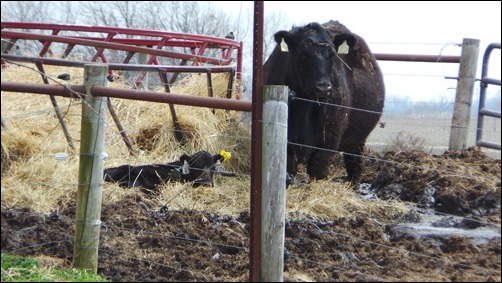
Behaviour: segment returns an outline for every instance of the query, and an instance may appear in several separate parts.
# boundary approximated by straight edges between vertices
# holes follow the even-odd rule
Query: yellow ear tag
[[[284,40],[284,38],[282,38],[280,45],[281,51],[284,52],[289,52],[288,46]]]
[[[344,42],[338,47],[338,52],[336,53],[341,54],[348,54],[349,52],[349,46],[346,41],[342,41]]]
[[[226,161],[230,159],[231,157],[231,153],[224,150],[221,150],[219,154],[222,156],[224,161]]]

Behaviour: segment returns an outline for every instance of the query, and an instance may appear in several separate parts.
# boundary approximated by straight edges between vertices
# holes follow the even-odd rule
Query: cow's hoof
[[[309,184],[310,182],[310,178],[309,174],[305,173],[299,173],[293,178],[295,179],[295,183]]]
[[[347,175],[340,177],[336,177],[332,179],[334,182],[339,183],[351,182],[351,181]]]
[[[290,187],[288,186],[291,185],[295,184],[295,179],[291,174],[287,174],[286,177],[286,188]]]

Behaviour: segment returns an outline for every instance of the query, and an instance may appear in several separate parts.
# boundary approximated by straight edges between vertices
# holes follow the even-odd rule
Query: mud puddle
[[[484,244],[493,239],[501,239],[501,230],[496,225],[485,223],[474,218],[451,215],[438,213],[432,209],[417,208],[415,204],[410,204],[410,209],[413,215],[411,222],[406,222],[389,225],[386,230],[389,238],[412,238],[417,240],[428,238],[446,238],[454,236],[462,237],[471,239],[476,244]],[[369,201],[378,198],[370,184],[361,184],[358,189],[358,193],[361,198]],[[433,203],[432,195],[430,193],[427,197]]]

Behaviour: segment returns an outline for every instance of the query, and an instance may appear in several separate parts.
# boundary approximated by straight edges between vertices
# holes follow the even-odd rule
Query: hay
[[[310,186],[293,186],[287,190],[287,211],[290,218],[312,218],[323,221],[335,219],[341,217],[347,218],[364,217],[373,217],[387,220],[396,218],[406,214],[410,210],[404,204],[396,201],[383,201],[378,199],[370,201],[362,201],[352,187],[347,183],[336,183],[330,180],[320,180],[312,182]]]
[[[105,168],[125,164],[137,165],[170,162],[178,159],[182,154],[205,150],[214,154],[223,149],[232,153],[232,158],[224,164],[226,169],[237,173],[237,177],[215,176],[215,187],[192,188],[191,184],[170,183],[161,187],[157,198],[142,198],[150,207],[159,208],[165,205],[170,209],[192,209],[208,211],[224,215],[235,215],[249,210],[251,143],[249,126],[242,121],[242,112],[176,105],[175,109],[184,140],[182,145],[174,136],[174,125],[169,106],[164,104],[112,98],[112,104],[134,147],[137,151],[137,155],[130,155],[127,148],[110,115],[106,117],[105,149],[109,156],[105,161]],[[47,95],[2,92],[2,115],[7,124],[8,131],[2,130],[2,150],[21,158],[15,159],[9,158],[5,166],[2,158],[2,207],[30,207],[32,211],[51,212],[74,204],[76,200],[78,176],[78,150],[82,107],[79,100],[57,97],[77,149],[77,152],[71,152]],[[338,217],[348,217],[361,214],[390,218],[405,211],[398,206],[380,201],[366,202],[360,200],[352,189],[342,185],[327,181],[313,183],[309,186],[291,186],[287,192],[287,207],[288,217],[295,218],[307,217],[321,219],[332,219]],[[187,95],[207,96],[207,80],[205,74],[187,76],[171,87],[171,92]],[[2,70],[2,81],[25,81],[31,83],[42,83],[40,74],[28,68],[12,65]],[[103,190],[103,204],[110,204],[130,195],[142,197],[137,189],[124,189],[115,184],[106,183]],[[54,77],[63,72],[70,73],[72,79],[63,83],[82,84],[83,69],[46,66],[46,72]],[[226,74],[213,74],[213,89],[215,97],[226,97],[228,79]],[[70,157],[66,160],[55,160],[54,155],[59,152],[68,152]],[[120,79],[107,85],[113,87],[129,87]],[[234,90],[234,98],[241,96]]]

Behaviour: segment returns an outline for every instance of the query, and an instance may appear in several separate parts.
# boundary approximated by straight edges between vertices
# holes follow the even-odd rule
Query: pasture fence
[[[462,52],[458,79],[456,96],[455,100],[454,113],[452,119],[452,126],[450,134],[449,150],[463,150],[467,148],[467,134],[470,117],[477,66],[477,62],[479,51],[479,39],[464,39],[462,45]]]
[[[102,65],[94,64],[92,65],[87,65],[85,69],[84,85],[86,94],[82,105],[81,140],[79,164],[79,181],[76,210],[76,219],[74,250],[74,266],[77,268],[91,270],[96,273],[98,266],[98,257],[99,237],[101,225],[101,210],[102,200],[103,178],[102,173],[104,169],[105,137],[105,120],[106,98],[102,97],[94,97],[91,93],[91,88],[96,85],[101,86],[106,86],[106,73],[108,69],[108,65]]]
[[[71,93],[71,91],[77,91],[77,94],[84,91],[77,86],[71,86],[67,88],[59,86],[40,85],[39,87],[32,85],[27,84],[23,84],[23,88],[15,90],[17,91],[30,92],[41,92],[46,94],[51,93],[56,93],[75,97],[75,93]],[[145,99],[149,100],[151,96],[151,101],[159,100],[165,102],[174,102],[166,98],[165,98],[158,94],[154,94],[143,96],[136,91],[124,90],[126,93],[130,92],[131,96],[135,97],[138,99]],[[111,92],[109,93],[120,93],[120,90],[115,90],[111,88],[105,88],[101,89],[98,87],[93,87],[92,90],[100,95],[105,96],[106,93],[100,93],[101,90],[107,90]],[[16,87],[6,82],[2,82],[2,89],[9,90]],[[249,105],[241,103],[242,101],[236,104],[239,105],[236,109],[240,110],[244,109],[248,109]],[[216,98],[205,98],[201,97],[202,100],[218,99]],[[218,108],[218,105],[214,105],[214,107]],[[144,91],[140,93],[149,93]],[[120,94],[119,94],[115,97],[120,97]],[[316,101],[312,101],[312,103],[317,103]],[[332,106],[337,107],[337,104]],[[198,105],[194,102],[193,104]],[[327,150],[325,149],[319,149],[322,150]],[[220,107],[223,105],[219,105]]]
[[[462,150],[466,149],[467,139],[467,135],[470,113],[470,107],[473,95],[479,45],[479,40],[475,39],[464,39],[462,45],[462,56],[442,56],[394,54],[374,54],[377,60],[407,61],[420,62],[433,62],[460,63],[457,88],[456,102],[452,122],[449,146],[449,150]]]
[[[226,98],[231,98],[233,89],[234,82],[233,78],[235,74],[235,68],[230,66],[163,66],[165,65],[157,66],[136,65],[126,64],[117,64],[109,63],[109,69],[121,71],[157,72],[160,77],[166,93],[171,93],[169,85],[173,83],[172,79],[168,80],[167,73],[172,73],[176,74],[185,73],[191,73],[198,74],[205,73],[207,77],[208,91],[208,96],[213,98],[212,83],[212,74],[219,73],[229,73]],[[1,59],[12,64],[19,64],[15,62],[35,63],[36,64],[40,74],[44,80],[44,84],[48,84],[48,77],[43,69],[43,65],[77,67],[82,69],[87,62],[76,62],[59,59],[43,58],[5,54]],[[107,106],[111,116],[119,131],[130,153],[135,154],[136,152],[119,118],[109,97],[107,99]],[[75,150],[72,139],[54,96],[50,95],[51,101],[54,107],[57,116],[59,120],[70,147],[73,151]],[[180,143],[182,139],[180,134],[181,130],[173,103],[169,104],[172,119],[175,129],[174,134]]]
[[[261,215],[262,219],[261,223],[260,252],[261,256],[260,265],[260,270],[262,270],[262,276],[261,280],[265,282],[283,282],[284,259],[286,200],[286,179],[288,111],[288,97],[289,89],[285,86],[264,86],[263,93],[263,104],[262,142],[263,146],[262,161]]]
[[[90,91],[94,97],[113,97],[140,100],[147,101],[169,103],[222,109],[242,111],[251,111],[251,105],[249,102],[215,98],[203,97],[190,97],[179,95],[169,94],[160,94],[157,92],[153,92],[133,90],[127,90],[93,86]],[[20,83],[11,83],[2,81],[2,91],[8,91],[38,93],[52,95],[59,95],[67,97],[75,97],[75,93],[84,93],[84,88],[81,86],[64,86],[40,85]],[[261,125],[264,121],[254,120],[253,123]],[[93,106],[91,111],[99,112]],[[130,67],[133,68],[144,68],[145,66]],[[85,106],[89,106],[87,102],[83,102]],[[54,38],[39,38],[49,40]],[[79,95],[80,98],[88,96]],[[9,60],[13,60],[13,57],[9,57]],[[262,154],[254,152],[251,154]],[[311,103],[318,103],[316,100]],[[13,36],[18,34],[9,34]],[[101,55],[96,55],[96,58]],[[282,254],[277,255],[282,257]],[[282,143],[284,146],[286,143]]]
[[[99,249],[99,254],[103,261],[113,261],[117,257],[123,255],[123,251],[130,248],[128,243],[133,239],[144,237],[148,235],[161,239],[166,239],[173,243],[177,242],[182,243],[177,248],[186,247],[192,245],[216,247],[210,251],[215,253],[200,255],[206,257],[210,256],[217,258],[219,247],[238,251],[231,256],[243,258],[250,247],[243,245],[235,245],[224,242],[215,241],[198,235],[184,236],[183,232],[178,236],[172,233],[168,234],[131,228],[118,223],[114,224],[110,221],[104,221],[101,226],[101,237],[108,237],[109,232],[113,230],[120,231],[123,245],[102,245]],[[72,233],[72,226],[77,225],[78,221],[70,217],[63,216],[55,217],[56,214],[47,214],[22,211],[15,211],[1,216],[6,220],[6,224],[22,222],[29,218],[36,218],[44,220],[34,224],[31,228],[40,231],[56,230],[61,232],[57,240],[38,243],[34,245],[25,244],[19,247],[5,251],[10,254],[25,254],[24,251],[28,249],[37,251],[37,254],[49,255],[69,259],[68,255],[64,255],[60,252],[74,247],[74,238],[64,238]],[[387,244],[374,240],[340,232],[330,229],[322,228],[330,225],[333,221],[327,221],[319,223],[312,222],[308,219],[291,220],[293,221],[304,222],[312,226],[321,233],[334,236],[340,241],[344,241],[349,238],[359,243],[359,249],[384,249],[414,258],[418,261],[427,261],[436,267],[440,264],[454,266],[488,276],[495,275],[500,275],[500,270],[495,270],[487,266],[479,266],[466,263],[464,259],[458,261],[439,257],[437,252],[422,250],[409,250],[409,248]],[[179,262],[174,261],[169,263],[163,262],[153,251],[156,247],[144,246],[145,252],[140,256],[127,256],[128,260],[139,263],[146,262],[150,265],[169,268],[173,270],[189,272],[214,281],[224,282],[229,279],[216,276],[213,270],[195,269],[188,269]],[[333,270],[349,274],[371,274],[369,270],[365,271],[355,269],[349,261],[344,265],[332,266],[307,254],[292,254],[287,261],[296,260],[301,261],[311,266],[315,266],[324,270]],[[235,278],[244,276],[236,274]],[[246,272],[242,270],[238,272]]]
[[[482,66],[481,78],[480,83],[480,93],[478,115],[477,129],[476,134],[476,145],[479,146],[501,150],[501,144],[488,141],[483,139],[483,131],[485,116],[501,119],[501,112],[494,111],[489,109],[485,106],[486,100],[486,92],[489,84],[501,86],[501,81],[493,78],[488,77],[488,69],[491,55],[494,49],[501,49],[501,43],[491,43],[486,49],[483,57]]]
[[[82,60],[75,60],[69,56],[79,50],[88,56],[84,61],[95,62],[99,59],[104,63],[117,62],[127,65],[133,63],[136,55],[137,60],[136,64],[151,65],[170,65],[169,67],[148,69],[143,68],[135,78],[132,88],[136,89],[142,85],[148,85],[145,79],[148,72],[157,72],[166,92],[169,92],[169,86],[183,73],[206,72],[209,96],[213,96],[211,75],[215,72],[229,72],[229,90],[227,96],[231,96],[234,75],[239,82],[242,71],[242,43],[230,39],[208,36],[138,29],[92,26],[36,23],[9,22],[1,22],[2,50],[2,66],[8,59],[13,60],[31,61],[36,64],[46,85],[47,83],[43,64],[55,64],[59,66],[82,66]],[[111,115],[131,153],[136,153],[113,107],[109,98],[107,104]],[[72,139],[55,98],[50,96],[51,101],[54,107],[64,133],[71,149],[75,150]],[[18,59],[14,53],[19,53],[19,47],[23,45],[31,45],[30,50],[39,48],[38,56],[29,58],[22,56]],[[110,66],[107,79],[112,81],[124,71],[134,71],[135,67],[116,69]],[[177,129],[176,136],[181,142],[180,130],[173,104],[169,104],[170,109],[174,124]],[[235,63],[236,67],[231,67],[223,70],[213,69],[209,66],[229,66]],[[188,63],[200,68],[184,68]],[[43,57],[59,57],[65,60],[50,59]],[[172,74],[169,79],[166,73]]]

